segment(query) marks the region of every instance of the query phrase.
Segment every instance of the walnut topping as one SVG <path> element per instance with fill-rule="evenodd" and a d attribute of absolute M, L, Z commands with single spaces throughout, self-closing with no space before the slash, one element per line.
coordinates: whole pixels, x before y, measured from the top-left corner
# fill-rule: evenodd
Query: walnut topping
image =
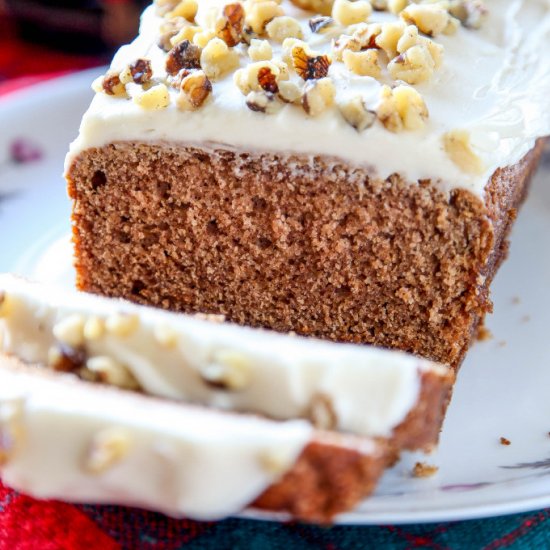
<path fill-rule="evenodd" d="M 134 103 L 146 110 L 158 110 L 166 108 L 170 103 L 170 97 L 166 84 L 160 83 L 134 96 L 133 99 Z"/>
<path fill-rule="evenodd" d="M 324 16 L 317 16 L 309 19 L 309 24 L 310 30 L 314 33 L 322 33 L 329 29 L 330 27 L 334 26 L 334 20 L 332 17 Z"/>
<path fill-rule="evenodd" d="M 275 75 L 269 67 L 262 67 L 258 72 L 258 82 L 261 88 L 265 91 L 274 94 L 279 91 L 277 80 Z"/>
<path fill-rule="evenodd" d="M 401 11 L 399 15 L 407 24 L 415 24 L 419 30 L 427 35 L 434 36 L 443 32 L 449 23 L 450 16 L 447 10 L 437 4 L 411 4 Z"/>
<path fill-rule="evenodd" d="M 86 355 L 83 349 L 81 348 L 76 349 L 62 344 L 51 347 L 48 351 L 48 367 L 60 372 L 65 372 L 72 373 L 83 367 L 86 361 Z"/>
<path fill-rule="evenodd" d="M 264 33 L 267 24 L 276 17 L 284 15 L 284 12 L 277 2 L 270 0 L 264 0 L 266 1 L 252 2 L 247 10 L 246 22 L 253 32 L 259 35 Z"/>
<path fill-rule="evenodd" d="M 153 75 L 152 67 L 150 60 L 141 58 L 132 63 L 129 67 L 130 73 L 134 82 L 138 84 L 142 85 L 150 81 Z"/>
<path fill-rule="evenodd" d="M 386 11 L 388 8 L 388 0 L 371 0 L 371 4 L 373 9 L 377 11 Z"/>
<path fill-rule="evenodd" d="M 154 328 L 154 337 L 157 343 L 163 347 L 168 349 L 172 349 L 176 347 L 178 342 L 178 336 L 176 331 L 168 325 L 159 325 Z"/>
<path fill-rule="evenodd" d="M 174 2 L 166 2 L 173 5 L 172 9 L 165 14 L 165 17 L 169 19 L 179 17 L 183 18 L 193 23 L 195 17 L 198 10 L 198 4 L 196 0 L 182 0 L 174 4 L 173 6 Z M 157 6 L 159 3 L 157 1 Z"/>
<path fill-rule="evenodd" d="M 363 100 L 360 96 L 356 96 L 356 97 L 339 105 L 340 111 L 347 122 L 359 132 L 371 127 L 374 123 L 376 119 L 376 114 L 374 111 L 368 110 Z"/>
<path fill-rule="evenodd" d="M 201 52 L 200 48 L 193 44 L 189 40 L 185 40 L 178 44 L 171 49 L 167 56 L 166 63 L 166 69 L 167 73 L 173 76 L 183 69 L 188 69 L 188 70 L 200 68 L 200 64 Z"/>
<path fill-rule="evenodd" d="M 409 0 L 388 0 L 387 5 L 388 3 L 388 9 L 391 13 L 396 14 L 400 13 L 402 10 L 406 8 L 409 2 Z"/>
<path fill-rule="evenodd" d="M 271 39 L 277 42 L 282 43 L 287 38 L 297 38 L 299 39 L 303 38 L 303 33 L 299 23 L 296 19 L 286 16 L 279 16 L 271 20 L 266 26 L 266 32 Z"/>
<path fill-rule="evenodd" d="M 336 91 L 333 83 L 330 78 L 324 78 L 317 80 L 308 80 L 305 85 L 302 97 L 302 106 L 306 113 L 312 116 L 318 116 L 333 105 Z"/>
<path fill-rule="evenodd" d="M 377 110 L 377 115 L 379 119 L 387 129 L 393 132 L 398 132 L 404 129 L 409 130 L 417 130 L 423 127 L 428 116 L 428 110 L 420 94 L 412 87 L 402 85 L 392 89 L 387 86 L 383 86 L 381 93 L 381 100 Z"/>
<path fill-rule="evenodd" d="M 381 78 L 381 69 L 379 63 L 379 57 L 378 50 L 372 49 L 367 49 L 367 50 L 356 52 L 349 50 L 344 50 L 343 55 L 343 61 L 348 70 L 358 75 L 365 76 L 370 76 L 374 78 Z"/>
<path fill-rule="evenodd" d="M 224 6 L 221 17 L 216 22 L 216 36 L 220 38 L 229 46 L 236 46 L 241 40 L 242 34 L 244 26 L 245 12 L 241 3 L 232 3 Z"/>
<path fill-rule="evenodd" d="M 83 331 L 84 337 L 87 341 L 94 341 L 100 339 L 104 335 L 105 331 L 105 325 L 104 321 L 100 317 L 93 316 L 86 320 Z"/>
<path fill-rule="evenodd" d="M 101 474 L 122 460 L 128 453 L 131 447 L 132 440 L 129 434 L 124 430 L 120 428 L 109 428 L 101 431 L 94 437 L 86 454 L 84 465 L 85 470 L 92 474 Z"/>
<path fill-rule="evenodd" d="M 476 29 L 480 28 L 488 13 L 486 6 L 482 0 L 452 0 L 449 10 L 449 13 L 456 18 L 467 28 Z"/>
<path fill-rule="evenodd" d="M 372 12 L 372 8 L 369 2 L 365 0 L 357 0 L 353 1 L 349 0 L 335 0 L 332 9 L 332 16 L 339 24 L 346 26 L 366 21 Z"/>
<path fill-rule="evenodd" d="M 6 465 L 14 456 L 23 437 L 23 428 L 21 424 L 21 419 L 24 399 L 16 398 L 0 402 L 0 466 Z"/>
<path fill-rule="evenodd" d="M 215 79 L 219 78 L 228 72 L 236 68 L 239 63 L 239 55 L 233 50 L 228 48 L 227 44 L 222 40 L 218 38 L 214 38 L 206 44 L 202 51 L 200 59 L 200 64 L 204 72 L 209 79 Z"/>
<path fill-rule="evenodd" d="M 182 110 L 195 110 L 201 107 L 209 96 L 212 90 L 212 84 L 203 71 L 195 71 L 184 77 L 180 86 L 180 94 L 177 100 L 178 108 Z"/>
<path fill-rule="evenodd" d="M 302 96 L 302 92 L 299 86 L 293 82 L 287 81 L 283 81 L 278 84 L 279 89 L 278 94 L 279 99 L 286 103 L 296 104 L 300 102 Z"/>
<path fill-rule="evenodd" d="M 397 47 L 398 42 L 402 35 L 406 27 L 403 21 L 387 23 L 382 25 L 379 35 L 375 39 L 376 45 L 382 49 L 390 60 L 398 54 Z"/>
<path fill-rule="evenodd" d="M 105 76 L 100 77 L 93 83 L 92 87 L 94 91 L 104 93 L 108 95 L 120 98 L 127 98 L 128 96 L 125 86 L 121 81 L 118 73 L 110 71 Z"/>
<path fill-rule="evenodd" d="M 293 4 L 302 9 L 310 11 L 323 15 L 330 15 L 331 13 L 334 0 L 290 0 Z"/>
<path fill-rule="evenodd" d="M 58 341 L 73 348 L 80 348 L 84 343 L 84 332 L 83 332 L 85 321 L 84 316 L 77 314 L 73 314 L 55 324 L 53 328 L 53 334 Z"/>
<path fill-rule="evenodd" d="M 140 323 L 139 316 L 132 314 L 115 314 L 108 317 L 105 322 L 105 327 L 108 333 L 119 338 L 124 338 L 130 336 L 138 329 Z"/>
<path fill-rule="evenodd" d="M 443 137 L 443 144 L 445 150 L 451 159 L 459 168 L 468 173 L 477 174 L 481 174 L 484 169 L 483 163 L 479 156 L 472 150 L 470 139 L 470 134 L 464 130 L 454 130 L 446 133 Z"/>
<path fill-rule="evenodd" d="M 326 430 L 333 430 L 337 428 L 338 424 L 338 418 L 333 405 L 331 398 L 325 394 L 319 393 L 312 398 L 307 414 L 307 416 L 316 428 Z"/>
<path fill-rule="evenodd" d="M 277 93 L 278 89 L 278 79 L 280 75 L 279 67 L 273 61 L 262 61 L 249 64 L 247 67 L 234 72 L 234 81 L 238 88 L 244 95 L 248 95 L 252 91 L 258 91 L 263 90 L 272 93 Z"/>
<path fill-rule="evenodd" d="M 511 445 L 511 441 L 508 439 L 504 437 L 500 437 L 500 444 L 505 446 L 509 446 Z"/>
<path fill-rule="evenodd" d="M 418 28 L 413 25 L 409 25 L 404 29 L 402 34 L 397 43 L 397 50 L 400 54 L 404 53 L 411 48 L 415 46 L 421 46 L 427 49 L 432 60 L 434 69 L 440 68 L 443 58 L 443 47 L 430 39 L 419 35 Z M 432 65 L 428 60 L 428 65 Z"/>
<path fill-rule="evenodd" d="M 388 71 L 394 79 L 404 81 L 410 84 L 416 84 L 427 81 L 432 77 L 435 67 L 435 63 L 427 47 L 419 44 L 408 49 L 397 57 L 392 60 L 388 65 Z"/>
<path fill-rule="evenodd" d="M 193 35 L 193 43 L 200 48 L 204 48 L 215 36 L 215 32 L 212 30 L 202 30 Z"/>
<path fill-rule="evenodd" d="M 218 389 L 238 391 L 247 387 L 252 377 L 250 361 L 243 354 L 229 350 L 220 350 L 214 354 L 211 363 L 202 369 L 200 373 L 201 377 L 208 385 Z"/>
<path fill-rule="evenodd" d="M 246 97 L 246 104 L 249 109 L 256 112 L 260 112 L 268 114 L 274 114 L 280 109 L 281 105 L 276 102 L 274 93 L 262 91 L 251 91 Z"/>
<path fill-rule="evenodd" d="M 248 49 L 248 55 L 252 61 L 263 61 L 272 59 L 273 54 L 271 44 L 266 40 L 252 39 L 250 45 Z"/>
<path fill-rule="evenodd" d="M 343 35 L 333 42 L 333 52 L 336 59 L 341 61 L 343 58 L 343 53 L 347 50 L 354 52 L 360 52 L 361 50 L 374 49 L 379 49 L 380 47 L 376 41 L 382 30 L 381 24 L 363 24 L 357 26 L 351 36 L 347 35 Z"/>
<path fill-rule="evenodd" d="M 167 51 L 169 51 L 172 47 L 176 46 L 182 42 L 186 40 L 193 42 L 195 35 L 201 32 L 201 28 L 198 26 L 187 24 L 178 33 L 173 36 L 170 40 L 171 47 L 169 47 Z"/>
<path fill-rule="evenodd" d="M 313 53 L 309 54 L 302 46 L 294 46 L 292 49 L 292 61 L 294 68 L 300 77 L 305 80 L 315 80 L 325 78 L 328 74 L 328 72 L 331 62 L 327 55 L 316 55 Z"/>
<path fill-rule="evenodd" d="M 433 465 L 428 464 L 423 462 L 416 462 L 412 473 L 414 477 L 419 478 L 423 478 L 430 477 L 436 474 L 439 468 Z"/>
<path fill-rule="evenodd" d="M 187 23 L 185 19 L 181 18 L 175 18 L 170 20 L 164 21 L 161 25 L 159 31 L 160 34 L 157 43 L 158 47 L 167 52 L 173 47 L 172 40 L 180 31 Z"/>
<path fill-rule="evenodd" d="M 86 361 L 86 368 L 97 377 L 97 380 L 102 383 L 125 389 L 136 390 L 140 388 L 139 384 L 131 372 L 123 365 L 110 357 L 104 356 L 92 357 Z"/>

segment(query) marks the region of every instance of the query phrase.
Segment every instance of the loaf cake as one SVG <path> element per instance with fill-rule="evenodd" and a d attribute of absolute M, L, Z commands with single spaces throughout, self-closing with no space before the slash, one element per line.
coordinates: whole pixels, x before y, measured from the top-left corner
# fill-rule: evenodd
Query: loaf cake
<path fill-rule="evenodd" d="M 339 341 L 371 344 L 408 351 L 454 367 L 459 366 L 480 322 L 491 307 L 488 287 L 507 250 L 507 236 L 541 151 L 542 136 L 549 134 L 550 59 L 541 53 L 550 38 L 550 7 L 542 0 L 446 0 L 438 2 L 318 0 L 247 0 L 241 3 L 159 0 L 144 13 L 139 38 L 118 52 L 108 73 L 94 83 L 96 94 L 66 161 L 66 175 L 73 204 L 72 217 L 78 287 L 82 290 L 183 312 L 219 313 L 235 323 Z"/>
<path fill-rule="evenodd" d="M 223 517 L 251 504 L 308 521 L 329 522 L 335 513 L 347 510 L 372 491 L 385 467 L 392 465 L 402 449 L 429 450 L 436 444 L 454 377 L 453 370 L 412 356 L 358 345 L 323 342 L 231 325 L 216 319 L 203 319 L 33 283 L 8 275 L 0 275 L 0 475 L 7 484 L 38 497 L 138 505 L 177 515 L 206 519 Z"/>

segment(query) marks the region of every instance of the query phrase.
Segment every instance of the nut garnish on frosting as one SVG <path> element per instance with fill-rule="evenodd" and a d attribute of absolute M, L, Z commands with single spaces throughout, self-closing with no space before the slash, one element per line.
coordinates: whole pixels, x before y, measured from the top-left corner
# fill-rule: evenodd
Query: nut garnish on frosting
<path fill-rule="evenodd" d="M 114 67 L 93 85 L 96 91 L 121 100 L 131 99 L 143 109 L 163 109 L 173 106 L 182 111 L 195 111 L 202 108 L 209 97 L 218 98 L 218 82 L 229 80 L 242 92 L 243 106 L 261 115 L 278 113 L 282 109 L 302 109 L 307 116 L 316 117 L 327 111 L 337 110 L 352 128 L 363 132 L 377 123 L 392 132 L 422 130 L 429 119 L 429 107 L 416 86 L 431 80 L 444 63 L 444 48 L 438 37 L 446 34 L 451 41 L 461 25 L 467 32 L 480 27 L 488 11 L 481 0 L 249 0 L 239 2 L 213 2 L 204 8 L 194 0 L 155 0 L 159 31 L 154 45 L 165 55 L 164 67 L 154 66 L 149 59 L 141 58 L 124 67 Z M 463 151 L 467 149 L 458 138 L 443 137 L 444 148 L 454 162 L 465 171 L 476 172 L 481 168 Z M 366 79 L 378 86 L 378 98 L 346 95 L 345 91 L 356 79 Z"/>

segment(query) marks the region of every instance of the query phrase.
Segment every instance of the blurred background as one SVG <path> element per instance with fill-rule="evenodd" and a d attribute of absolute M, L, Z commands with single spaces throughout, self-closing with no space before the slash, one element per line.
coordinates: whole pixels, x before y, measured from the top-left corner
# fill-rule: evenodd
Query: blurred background
<path fill-rule="evenodd" d="M 53 76 L 61 73 L 107 63 L 118 46 L 129 41 L 137 34 L 140 13 L 151 0 L 87 0 L 83 1 L 67 0 L 0 0 L 0 85 L 5 84 L 11 79 Z"/>

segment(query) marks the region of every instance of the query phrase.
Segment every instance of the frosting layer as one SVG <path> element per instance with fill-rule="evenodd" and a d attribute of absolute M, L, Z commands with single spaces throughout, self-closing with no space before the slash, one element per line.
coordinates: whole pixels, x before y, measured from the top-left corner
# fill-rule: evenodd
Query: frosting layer
<path fill-rule="evenodd" d="M 141 141 L 171 141 L 260 151 L 264 150 L 311 155 L 328 155 L 372 168 L 374 174 L 384 178 L 397 171 L 412 181 L 431 178 L 445 192 L 460 186 L 482 196 L 485 184 L 496 168 L 515 163 L 531 149 L 536 138 L 550 134 L 550 57 L 544 53 L 550 40 L 550 7 L 547 0 L 486 0 L 490 14 L 480 30 L 472 30 L 460 27 L 454 36 L 438 36 L 437 41 L 444 46 L 444 63 L 430 81 L 415 86 L 422 95 L 430 113 L 427 125 L 423 129 L 395 134 L 386 130 L 379 122 L 359 133 L 345 121 L 336 108 L 311 118 L 297 106 L 287 105 L 274 115 L 254 112 L 246 108 L 243 96 L 234 84 L 232 73 L 213 83 L 212 98 L 197 112 L 179 111 L 175 104 L 175 90 L 170 91 L 174 99 L 166 109 L 148 112 L 132 102 L 98 94 L 83 119 L 79 136 L 72 146 L 67 161 L 67 168 L 80 150 L 122 140 Z M 165 53 L 156 45 L 161 20 L 150 7 L 143 16 L 140 36 L 130 45 L 122 48 L 113 61 L 112 67 L 120 70 L 140 56 L 151 59 L 155 75 L 164 76 Z M 368 107 L 375 108 L 382 83 L 370 77 L 353 75 L 339 62 L 334 61 L 328 71 L 336 86 L 337 99 L 360 94 Z M 445 133 L 459 129 L 469 133 L 473 150 L 481 161 L 482 170 L 476 174 L 464 173 L 446 154 L 442 140 Z M 293 7 L 288 0 L 282 0 L 285 12 L 299 19 L 305 37 L 315 50 L 327 53 L 330 49 L 330 36 L 312 35 L 307 23 L 312 14 Z M 198 22 L 208 19 L 209 10 L 227 3 L 218 0 L 199 3 Z M 387 13 L 374 12 L 368 22 L 384 21 L 395 17 Z M 240 66 L 249 62 L 242 45 L 235 48 L 241 52 Z"/>
<path fill-rule="evenodd" d="M 0 312 L 0 349 L 29 363 L 52 364 L 52 351 L 63 354 L 53 360 L 59 362 L 57 368 L 76 371 L 86 365 L 106 381 L 124 387 L 135 387 L 153 395 L 203 404 L 221 409 L 252 412 L 278 419 L 309 418 L 320 427 L 340 430 L 375 437 L 388 437 L 418 403 L 422 373 L 431 370 L 443 378 L 450 376 L 448 369 L 403 353 L 356 345 L 330 343 L 215 322 L 77 292 L 68 292 L 46 285 L 30 283 L 9 275 L 0 275 L 0 292 L 5 293 Z"/>
<path fill-rule="evenodd" d="M 121 504 L 151 508 L 171 515 L 207 519 L 217 519 L 242 510 L 291 468 L 312 436 L 312 427 L 304 421 L 275 422 L 254 417 L 230 415 L 155 400 L 87 384 L 55 375 L 51 376 L 0 366 L 0 472 L 3 481 L 12 487 L 40 498 L 58 498 L 75 502 Z M 373 442 L 364 441 L 359 452 L 377 452 Z"/>

